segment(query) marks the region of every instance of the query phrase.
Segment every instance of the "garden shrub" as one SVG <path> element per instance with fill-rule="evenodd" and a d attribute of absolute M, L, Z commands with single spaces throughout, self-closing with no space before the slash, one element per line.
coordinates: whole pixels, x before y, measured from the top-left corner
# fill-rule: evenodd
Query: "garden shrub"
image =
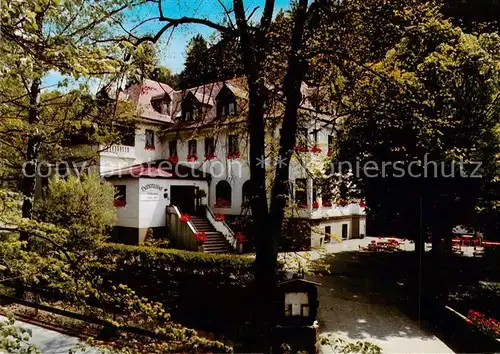
<path fill-rule="evenodd" d="M 104 284 L 124 284 L 131 288 L 140 296 L 162 303 L 177 319 L 189 321 L 191 326 L 208 324 L 213 326 L 224 322 L 230 326 L 234 323 L 247 321 L 251 315 L 251 307 L 244 304 L 251 304 L 253 296 L 250 287 L 253 282 L 253 260 L 242 256 L 210 254 L 170 249 L 160 249 L 152 247 L 105 243 L 96 252 L 96 261 L 91 272 L 102 279 Z"/>

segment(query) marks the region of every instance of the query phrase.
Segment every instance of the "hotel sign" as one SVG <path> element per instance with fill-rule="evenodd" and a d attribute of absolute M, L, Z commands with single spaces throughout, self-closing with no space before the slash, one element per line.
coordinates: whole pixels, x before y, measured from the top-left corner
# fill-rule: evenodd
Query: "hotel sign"
<path fill-rule="evenodd" d="M 163 193 L 163 197 L 166 198 L 168 197 L 166 191 L 166 189 L 164 193 L 164 188 L 160 185 L 156 183 L 151 183 L 141 186 L 140 193 L 140 200 L 143 201 L 156 201 L 160 200 L 161 193 L 162 195 Z"/>

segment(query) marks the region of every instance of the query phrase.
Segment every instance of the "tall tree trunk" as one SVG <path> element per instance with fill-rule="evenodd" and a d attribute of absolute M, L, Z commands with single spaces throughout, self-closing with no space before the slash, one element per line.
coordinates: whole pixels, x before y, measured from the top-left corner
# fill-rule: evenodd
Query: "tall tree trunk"
<path fill-rule="evenodd" d="M 24 198 L 22 208 L 22 218 L 32 218 L 33 204 L 33 200 L 36 186 L 37 160 L 37 137 L 30 132 L 27 142 L 26 153 L 26 164 L 23 172 L 22 189 Z M 31 83 L 29 95 L 30 102 L 28 113 L 28 123 L 33 124 L 37 123 L 39 119 L 39 107 L 41 79 L 36 77 Z M 20 232 L 20 241 L 26 241 L 29 239 L 29 234 L 25 232 Z"/>

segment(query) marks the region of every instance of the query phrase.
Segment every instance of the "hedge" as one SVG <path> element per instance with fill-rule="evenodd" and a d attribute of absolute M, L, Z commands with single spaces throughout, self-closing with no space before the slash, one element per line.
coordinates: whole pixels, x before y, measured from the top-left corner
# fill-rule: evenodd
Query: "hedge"
<path fill-rule="evenodd" d="M 211 254 L 169 249 L 160 249 L 151 247 L 106 243 L 97 252 L 97 262 L 93 272 L 104 280 L 104 284 L 125 284 L 135 291 L 138 295 L 163 303 L 170 312 L 178 319 L 188 323 L 193 326 L 218 325 L 225 321 L 227 325 L 248 321 L 251 316 L 251 304 L 254 295 L 250 288 L 253 282 L 253 260 L 244 256 Z"/>

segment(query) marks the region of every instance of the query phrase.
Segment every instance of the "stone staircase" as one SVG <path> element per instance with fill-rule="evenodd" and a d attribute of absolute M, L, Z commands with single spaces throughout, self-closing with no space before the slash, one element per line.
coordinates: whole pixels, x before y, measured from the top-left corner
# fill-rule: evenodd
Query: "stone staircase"
<path fill-rule="evenodd" d="M 204 245 L 204 253 L 231 253 L 231 246 L 222 233 L 217 231 L 210 222 L 210 221 L 203 217 L 197 216 L 191 216 L 191 222 L 195 228 L 197 232 L 205 232 L 207 236 L 207 240 Z"/>

